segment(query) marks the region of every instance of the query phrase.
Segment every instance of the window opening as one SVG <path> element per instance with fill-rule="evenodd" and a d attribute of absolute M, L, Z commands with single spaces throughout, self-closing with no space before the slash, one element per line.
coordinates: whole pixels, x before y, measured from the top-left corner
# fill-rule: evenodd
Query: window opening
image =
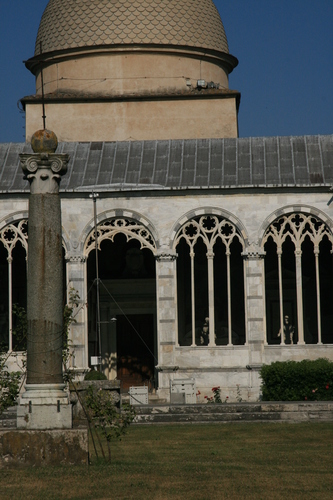
<path fill-rule="evenodd" d="M 177 263 L 178 332 L 178 345 L 206 346 L 245 344 L 244 273 L 244 269 L 242 253 L 243 249 L 243 242 L 237 229 L 229 220 L 213 215 L 206 215 L 193 218 L 183 225 L 176 236 L 175 245 L 178 256 Z"/>
<path fill-rule="evenodd" d="M 332 343 L 333 336 L 329 331 L 328 325 L 333 318 L 331 313 L 333 296 L 332 279 L 332 235 L 327 225 L 315 216 L 298 213 L 293 213 L 278 218 L 267 229 L 263 239 L 263 244 L 266 252 L 265 263 L 266 306 L 267 322 L 267 344 L 311 344 Z"/>

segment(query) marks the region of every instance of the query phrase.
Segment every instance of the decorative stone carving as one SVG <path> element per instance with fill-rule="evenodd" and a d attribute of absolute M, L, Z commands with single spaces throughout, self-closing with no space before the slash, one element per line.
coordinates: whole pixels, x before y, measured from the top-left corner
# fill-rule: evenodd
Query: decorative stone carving
<path fill-rule="evenodd" d="M 326 238 L 333 249 L 333 236 L 328 226 L 322 220 L 311 214 L 306 214 L 297 212 L 280 216 L 274 221 L 270 225 L 267 229 L 263 238 L 262 244 L 263 248 L 270 238 L 276 245 L 278 279 L 279 285 L 279 300 L 280 332 L 284 332 L 285 324 L 284 297 L 286 293 L 284 286 L 282 264 L 282 259 L 286 241 L 290 242 L 294 248 L 295 260 L 295 282 L 296 300 L 297 318 L 298 344 L 304 344 L 305 329 L 304 327 L 303 294 L 304 292 L 302 283 L 303 277 L 302 266 L 304 265 L 303 258 L 303 248 L 302 246 L 306 239 L 310 241 L 313 246 L 315 274 L 315 289 L 317 300 L 316 308 L 317 320 L 318 345 L 322 343 L 322 329 L 321 306 L 320 299 L 322 274 L 320 272 L 319 258 L 320 250 L 320 243 Z M 285 337 L 280 333 L 281 345 L 285 345 Z M 293 342 L 292 337 L 290 337 L 291 345 Z"/>
<path fill-rule="evenodd" d="M 113 218 L 99 223 L 97 227 L 97 232 L 98 248 L 100 248 L 100 243 L 105 239 L 113 240 L 116 234 L 124 234 L 128 240 L 135 239 L 140 242 L 142 248 L 149 248 L 155 255 L 156 251 L 156 246 L 153 238 L 151 234 L 145 226 L 139 222 L 128 218 L 123 217 L 121 218 Z M 91 250 L 95 248 L 95 232 L 92 230 L 85 245 L 84 251 L 87 256 Z"/>
<path fill-rule="evenodd" d="M 20 161 L 24 174 L 24 178 L 29 181 L 31 188 L 31 194 L 42 193 L 58 193 L 61 176 L 67 172 L 67 164 L 69 160 L 69 155 L 65 154 L 45 153 L 36 153 L 34 154 L 20 154 Z"/>
<path fill-rule="evenodd" d="M 206 215 L 192 219 L 182 226 L 176 237 L 175 248 L 181 239 L 184 238 L 192 250 L 199 238 L 201 238 L 205 244 L 209 253 L 212 250 L 217 239 L 220 238 L 225 245 L 228 252 L 229 248 L 235 237 L 237 238 L 243 246 L 243 240 L 240 236 L 236 227 L 233 223 L 226 219 L 215 215 Z"/>
<path fill-rule="evenodd" d="M 198 322 L 196 309 L 197 305 L 196 298 L 198 291 L 195 274 L 196 244 L 201 240 L 206 249 L 207 267 L 208 314 L 204 321 L 209 325 L 209 338 L 208 347 L 215 346 L 215 306 L 214 267 L 215 265 L 214 250 L 219 241 L 223 243 L 226 259 L 225 268 L 225 272 L 227 279 L 227 318 L 224 320 L 227 325 L 222 328 L 227 329 L 228 341 L 228 345 L 232 345 L 232 327 L 231 286 L 231 254 L 232 244 L 238 241 L 241 249 L 244 249 L 244 241 L 242 235 L 233 222 L 221 216 L 210 214 L 198 215 L 186 222 L 178 231 L 174 243 L 174 249 L 184 239 L 189 248 L 190 265 L 191 303 L 191 321 L 192 347 L 197 345 L 197 329 L 201 327 L 200 322 Z"/>
<path fill-rule="evenodd" d="M 252 242 L 244 251 L 241 255 L 246 259 L 263 259 L 266 253 L 257 243 Z"/>
<path fill-rule="evenodd" d="M 276 219 L 269 227 L 266 231 L 263 240 L 263 246 L 267 241 L 270 236 L 277 245 L 277 250 L 281 249 L 285 240 L 289 237 L 294 244 L 296 250 L 300 250 L 302 244 L 306 237 L 309 237 L 316 248 L 325 236 L 333 243 L 333 237 L 327 225 L 323 221 L 319 220 L 316 216 L 299 213 L 292 213 L 294 214 L 285 215 Z"/>
<path fill-rule="evenodd" d="M 68 253 L 65 257 L 66 262 L 77 263 L 82 263 L 86 262 L 86 257 L 82 255 L 73 254 Z"/>
<path fill-rule="evenodd" d="M 156 260 L 159 262 L 171 262 L 177 259 L 177 255 L 178 256 L 175 250 L 163 250 L 165 249 L 157 251 L 156 256 Z"/>
<path fill-rule="evenodd" d="M 11 253 L 17 242 L 20 242 L 23 247 L 27 253 L 28 244 L 27 220 L 21 220 L 21 221 L 9 224 L 3 228 L 0 232 L 0 241 L 2 242 L 8 253 L 8 256 L 10 259 Z"/>

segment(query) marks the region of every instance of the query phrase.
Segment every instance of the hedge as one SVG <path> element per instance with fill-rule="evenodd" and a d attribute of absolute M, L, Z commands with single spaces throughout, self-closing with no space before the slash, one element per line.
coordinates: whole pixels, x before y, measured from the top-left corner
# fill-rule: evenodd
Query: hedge
<path fill-rule="evenodd" d="M 84 380 L 88 381 L 95 380 L 107 380 L 107 378 L 104 373 L 101 372 L 94 369 L 88 372 L 87 372 L 84 378 Z"/>
<path fill-rule="evenodd" d="M 270 365 L 264 365 L 261 370 L 260 374 L 262 379 L 262 401 L 324 401 L 333 400 L 333 362 L 323 358 L 312 361 L 310 360 L 305 360 L 298 362 L 294 361 L 280 362 L 274 362 Z"/>

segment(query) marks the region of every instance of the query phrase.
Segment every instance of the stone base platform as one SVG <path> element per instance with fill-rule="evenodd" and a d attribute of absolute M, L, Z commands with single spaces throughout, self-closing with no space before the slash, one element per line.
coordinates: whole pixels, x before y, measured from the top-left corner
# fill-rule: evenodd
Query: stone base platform
<path fill-rule="evenodd" d="M 139 405 L 135 406 L 136 414 L 134 424 L 169 424 L 214 423 L 249 422 L 287 422 L 291 423 L 306 422 L 333 422 L 333 401 L 327 402 L 269 402 L 247 403 L 203 404 L 194 404 L 190 405 L 176 404 L 172 405 L 168 404 L 162 405 Z"/>
<path fill-rule="evenodd" d="M 25 466 L 64 465 L 88 465 L 88 433 L 87 429 L 49 430 L 19 430 L 9 429 L 0 431 L 0 467 L 9 466 L 16 466 L 20 465 Z"/>

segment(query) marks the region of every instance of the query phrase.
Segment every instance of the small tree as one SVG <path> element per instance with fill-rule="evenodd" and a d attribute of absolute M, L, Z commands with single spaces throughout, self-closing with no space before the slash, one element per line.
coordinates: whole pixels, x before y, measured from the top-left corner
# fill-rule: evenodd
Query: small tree
<path fill-rule="evenodd" d="M 133 421 L 135 417 L 135 411 L 133 407 L 127 404 L 120 409 L 116 407 L 115 402 L 111 394 L 107 391 L 103 391 L 101 388 L 97 389 L 90 385 L 87 390 L 83 403 L 85 408 L 85 412 L 89 422 L 93 424 L 96 429 L 101 429 L 103 435 L 106 439 L 108 450 L 109 462 L 111 459 L 111 440 L 116 438 L 120 439 L 123 434 L 125 434 L 129 426 Z"/>

